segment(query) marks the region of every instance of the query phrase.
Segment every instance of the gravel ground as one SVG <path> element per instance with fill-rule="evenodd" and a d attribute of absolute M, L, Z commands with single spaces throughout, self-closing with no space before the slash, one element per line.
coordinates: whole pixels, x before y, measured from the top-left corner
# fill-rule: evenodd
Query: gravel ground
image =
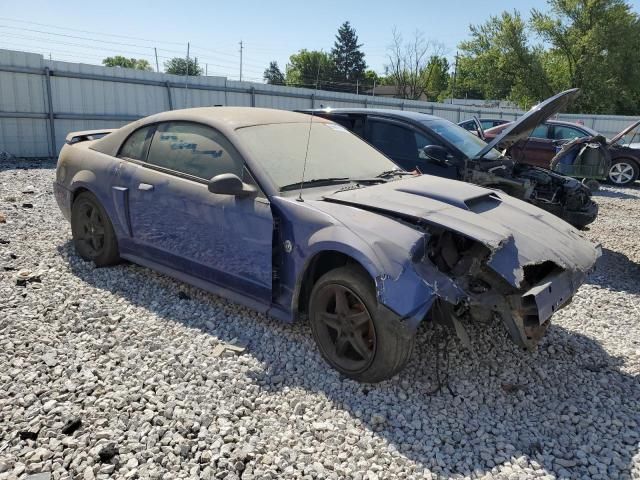
<path fill-rule="evenodd" d="M 320 478 L 640 478 L 640 189 L 605 188 L 598 195 L 602 213 L 587 235 L 604 246 L 598 270 L 580 290 L 570 306 L 559 312 L 536 354 L 522 352 L 507 340 L 499 325 L 469 327 L 474 349 L 466 351 L 457 340 L 445 341 L 443 332 L 424 327 L 408 369 L 392 380 L 373 386 L 346 380 L 327 367 L 316 350 L 308 325 L 282 325 L 254 312 L 141 267 L 128 264 L 99 270 L 77 258 L 70 243 L 70 229 L 52 197 L 53 164 L 0 163 L 0 212 L 7 220 L 0 224 L 0 478 L 40 478 Z M 234 341 L 248 344 L 245 353 L 221 352 L 219 345 Z M 15 279 L 21 269 L 30 270 L 31 278 Z M 438 376 L 445 386 L 434 394 Z"/>

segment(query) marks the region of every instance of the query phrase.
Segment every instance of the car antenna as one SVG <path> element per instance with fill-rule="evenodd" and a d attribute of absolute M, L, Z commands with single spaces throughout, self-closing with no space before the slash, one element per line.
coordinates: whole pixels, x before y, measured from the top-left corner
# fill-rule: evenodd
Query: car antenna
<path fill-rule="evenodd" d="M 309 148 L 311 133 L 312 126 L 314 114 L 314 110 L 312 108 L 311 112 L 308 133 L 306 147 L 305 155 L 300 185 L 299 196 L 296 200 L 300 202 L 304 202 L 302 195 L 305 174 Z M 321 63 L 321 59 L 318 57 L 318 65 L 316 79 L 316 92 L 318 89 L 319 79 L 319 75 Z"/>

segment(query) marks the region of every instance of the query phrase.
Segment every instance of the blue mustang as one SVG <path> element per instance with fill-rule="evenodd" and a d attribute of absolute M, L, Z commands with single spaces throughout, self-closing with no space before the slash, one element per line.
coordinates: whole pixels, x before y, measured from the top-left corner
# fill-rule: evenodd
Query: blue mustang
<path fill-rule="evenodd" d="M 464 324 L 480 318 L 500 318 L 516 343 L 533 349 L 548 325 L 552 314 L 567 303 L 595 264 L 599 250 L 572 227 L 551 214 L 498 191 L 448 179 L 404 173 L 378 151 L 332 121 L 307 115 L 270 109 L 221 107 L 179 110 L 153 115 L 115 130 L 71 132 L 58 160 L 54 191 L 61 210 L 70 221 L 76 251 L 83 258 L 103 267 L 127 259 L 229 298 L 286 321 L 307 317 L 322 356 L 337 370 L 358 381 L 374 382 L 389 378 L 403 368 L 411 354 L 417 326 L 425 319 L 446 322 L 464 338 Z"/>

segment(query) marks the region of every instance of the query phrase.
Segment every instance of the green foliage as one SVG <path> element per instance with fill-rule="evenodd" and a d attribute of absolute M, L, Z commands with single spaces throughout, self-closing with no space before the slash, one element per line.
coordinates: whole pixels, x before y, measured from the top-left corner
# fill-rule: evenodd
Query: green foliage
<path fill-rule="evenodd" d="M 347 20 L 339 28 L 334 45 L 330 55 L 335 67 L 334 70 L 334 78 L 336 82 L 349 83 L 354 83 L 363 80 L 366 68 L 366 64 L 364 60 L 364 54 L 360 49 L 363 45 L 358 43 L 358 38 L 355 30 Z"/>
<path fill-rule="evenodd" d="M 166 73 L 184 76 L 188 74 L 190 76 L 199 76 L 203 74 L 203 69 L 198 64 L 197 58 L 190 58 L 187 62 L 187 58 L 175 57 L 164 63 L 165 71 Z"/>
<path fill-rule="evenodd" d="M 551 95 L 553 91 L 542 65 L 539 48 L 530 46 L 527 40 L 528 36 L 527 26 L 519 13 L 515 11 L 512 13 L 504 12 L 499 16 L 492 16 L 486 23 L 479 26 L 471 26 L 471 39 L 460 44 L 461 54 L 459 61 L 456 95 L 472 92 L 472 96 L 494 99 L 510 99 L 522 105 L 530 105 Z"/>
<path fill-rule="evenodd" d="M 426 67 L 425 78 L 427 79 L 426 90 L 426 95 L 429 100 L 436 100 L 447 95 L 449 84 L 449 61 L 444 57 L 433 55 L 429 60 Z"/>
<path fill-rule="evenodd" d="M 532 27 L 543 39 L 551 45 L 550 52 L 560 69 L 561 75 L 556 74 L 565 86 L 581 87 L 582 93 L 573 106 L 575 110 L 599 113 L 636 114 L 640 111 L 640 18 L 626 1 L 620 0 L 548 0 L 550 12 L 544 13 L 537 10 L 532 11 Z"/>
<path fill-rule="evenodd" d="M 271 61 L 269 66 L 264 72 L 263 77 L 265 81 L 269 84 L 284 85 L 286 80 L 284 75 L 280 69 L 276 61 Z"/>
<path fill-rule="evenodd" d="M 104 58 L 102 62 L 104 66 L 111 67 L 131 68 L 134 69 L 147 71 L 151 71 L 153 70 L 149 62 L 145 59 L 127 58 L 123 56 L 118 55 L 116 56 Z"/>
<path fill-rule="evenodd" d="M 334 81 L 336 67 L 330 55 L 321 51 L 310 51 L 303 49 L 296 54 L 290 55 L 289 64 L 286 73 L 286 85 L 299 86 L 322 89 L 332 89 L 333 79 Z"/>
<path fill-rule="evenodd" d="M 533 10 L 528 25 L 518 12 L 504 12 L 499 16 L 493 16 L 483 24 L 470 27 L 471 39 L 460 44 L 461 56 L 459 60 L 456 87 L 456 97 L 509 99 L 527 107 L 559 91 L 573 87 L 581 88 L 582 94 L 569 110 L 592 113 L 633 114 L 640 113 L 640 18 L 624 0 L 548 0 L 549 12 Z M 532 44 L 531 38 L 539 38 L 544 43 Z"/>

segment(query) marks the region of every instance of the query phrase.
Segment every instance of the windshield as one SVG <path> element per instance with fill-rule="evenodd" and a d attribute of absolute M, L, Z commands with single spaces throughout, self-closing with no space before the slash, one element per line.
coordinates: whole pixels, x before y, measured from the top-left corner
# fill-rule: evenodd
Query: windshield
<path fill-rule="evenodd" d="M 279 189 L 285 186 L 301 181 L 308 137 L 309 138 L 308 157 L 304 176 L 305 180 L 336 178 L 349 178 L 358 179 L 374 177 L 382 172 L 399 168 L 395 164 L 372 147 L 339 125 L 310 117 L 313 122 L 310 130 L 310 122 L 270 124 L 238 128 L 237 133 L 254 158 L 259 161 Z"/>
<path fill-rule="evenodd" d="M 486 142 L 467 130 L 453 123 L 446 120 L 435 119 L 422 122 L 435 133 L 443 138 L 458 149 L 468 158 L 473 159 L 483 148 L 487 146 Z M 491 149 L 483 158 L 489 160 L 496 160 L 502 156 L 497 149 Z"/>

